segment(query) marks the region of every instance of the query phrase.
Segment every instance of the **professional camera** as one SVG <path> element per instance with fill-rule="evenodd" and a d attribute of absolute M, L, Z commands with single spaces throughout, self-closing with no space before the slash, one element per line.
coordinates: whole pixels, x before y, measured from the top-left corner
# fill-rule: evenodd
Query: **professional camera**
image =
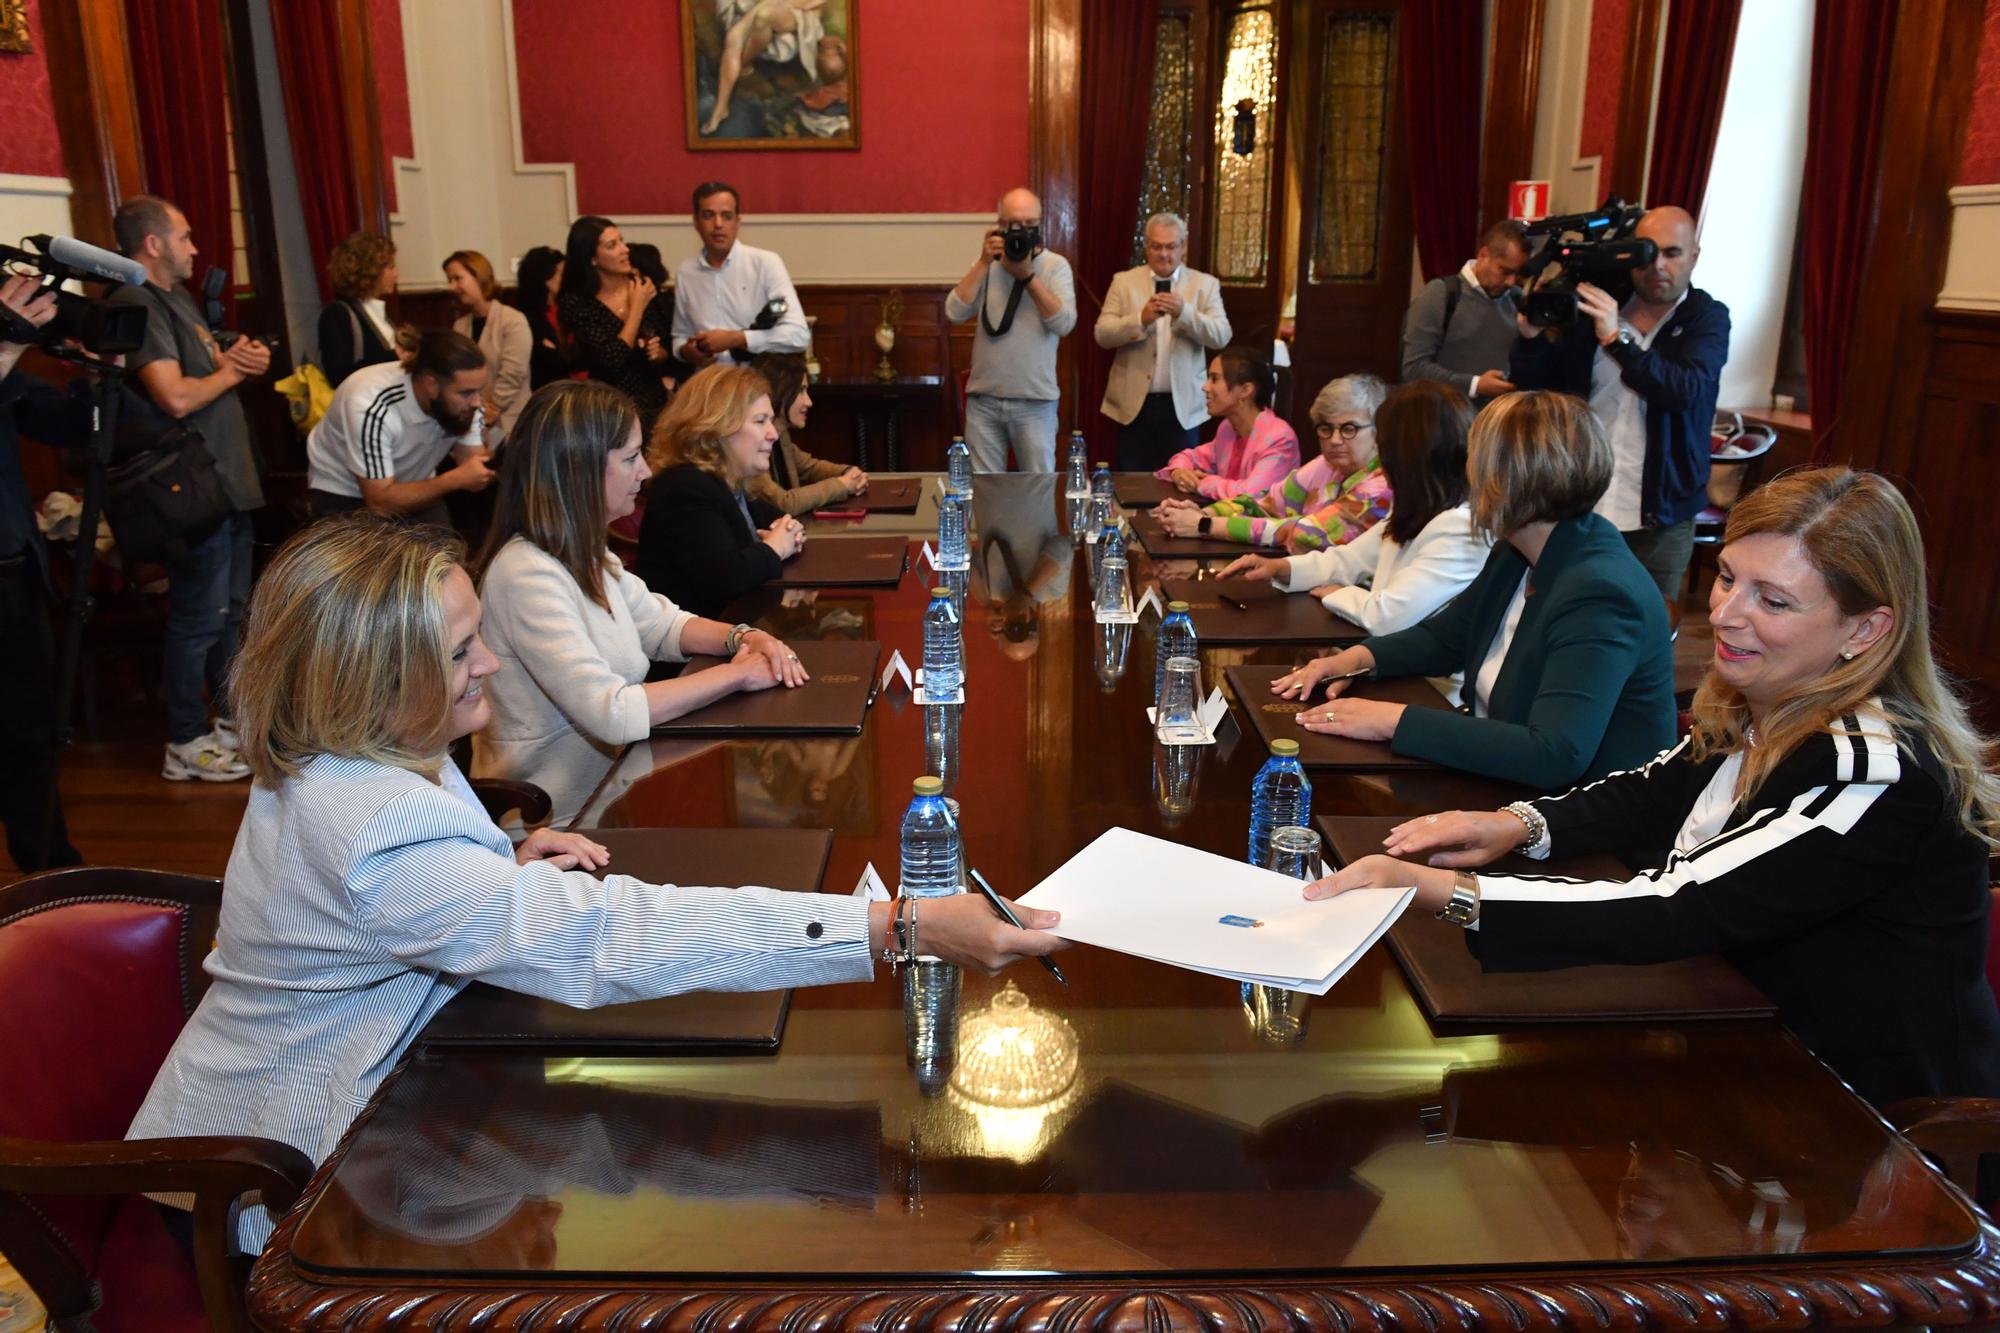
<path fill-rule="evenodd" d="M 1578 320 L 1577 285 L 1585 280 L 1604 290 L 1621 306 L 1632 295 L 1631 271 L 1654 263 L 1657 253 L 1655 242 L 1632 235 L 1644 210 L 1613 195 L 1595 212 L 1550 217 L 1525 228 L 1528 238 L 1545 238 L 1519 271 L 1523 294 L 1520 309 L 1529 322 L 1543 328 L 1569 326 Z M 1554 276 L 1546 276 L 1553 265 Z"/>
<path fill-rule="evenodd" d="M 1027 261 L 1043 243 L 1040 224 L 1015 222 L 1007 225 L 1002 231 L 1003 246 L 1005 257 L 1009 262 L 1018 263 Z"/>
<path fill-rule="evenodd" d="M 35 251 L 0 244 L 0 274 L 32 273 L 41 279 L 41 288 L 56 292 L 56 315 L 39 329 L 10 310 L 0 307 L 0 341 L 51 346 L 73 339 L 90 352 L 103 357 L 137 351 L 143 343 L 148 312 L 145 306 L 111 304 L 63 290 L 61 284 L 72 281 L 135 284 L 146 282 L 145 269 L 135 261 L 69 238 L 38 235 L 25 238 Z"/>

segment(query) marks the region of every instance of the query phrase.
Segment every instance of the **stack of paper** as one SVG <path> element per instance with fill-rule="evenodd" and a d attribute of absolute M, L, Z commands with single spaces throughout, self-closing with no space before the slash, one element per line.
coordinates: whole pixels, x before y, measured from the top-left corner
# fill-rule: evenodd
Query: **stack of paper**
<path fill-rule="evenodd" d="M 1414 889 L 1358 889 L 1316 903 L 1303 900 L 1300 883 L 1271 871 L 1122 828 L 1110 829 L 1019 900 L 1024 904 L 1063 914 L 1054 932 L 1062 937 L 1226 978 L 1322 995 L 1387 931 L 1411 901 Z"/>

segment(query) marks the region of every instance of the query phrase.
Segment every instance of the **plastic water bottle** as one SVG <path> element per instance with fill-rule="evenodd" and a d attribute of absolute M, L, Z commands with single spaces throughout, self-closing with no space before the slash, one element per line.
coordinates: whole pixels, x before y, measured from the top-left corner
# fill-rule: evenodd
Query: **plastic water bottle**
<path fill-rule="evenodd" d="M 924 620 L 923 643 L 923 685 L 926 699 L 933 701 L 950 700 L 962 687 L 963 679 L 961 623 L 952 601 L 949 587 L 933 587 Z"/>
<path fill-rule="evenodd" d="M 1115 507 L 1115 488 L 1108 465 L 1100 461 L 1096 465 L 1090 484 L 1090 494 L 1095 498 L 1100 498 Z"/>
<path fill-rule="evenodd" d="M 1090 492 L 1090 485 L 1088 451 L 1081 431 L 1073 431 L 1070 440 L 1066 468 L 1065 498 L 1087 497 Z"/>
<path fill-rule="evenodd" d="M 1199 658 L 1198 639 L 1189 614 L 1189 604 L 1181 599 L 1168 602 L 1167 611 L 1156 637 L 1156 673 L 1154 693 L 1154 706 L 1156 710 L 1160 707 L 1165 678 L 1166 663 L 1173 657 Z"/>
<path fill-rule="evenodd" d="M 1270 757 L 1256 775 L 1253 784 L 1247 860 L 1253 865 L 1264 867 L 1268 863 L 1270 838 L 1274 829 L 1287 826 L 1310 827 L 1311 784 L 1299 760 L 1299 743 L 1289 738 L 1271 742 Z"/>
<path fill-rule="evenodd" d="M 1108 559 L 1115 557 L 1124 560 L 1128 554 L 1121 524 L 1115 512 L 1107 509 L 1093 535 L 1090 546 L 1092 570 L 1093 589 L 1101 576 L 1103 564 Z"/>
<path fill-rule="evenodd" d="M 938 510 L 938 571 L 966 570 L 969 566 L 966 502 L 959 493 L 948 491 L 940 498 Z"/>
<path fill-rule="evenodd" d="M 971 495 L 973 486 L 972 459 L 963 436 L 954 436 L 948 448 L 946 491 L 966 498 Z"/>
<path fill-rule="evenodd" d="M 901 872 L 899 891 L 903 897 L 928 898 L 951 896 L 964 891 L 959 876 L 960 836 L 942 793 L 942 784 L 936 776 L 922 776 L 913 781 L 914 798 L 902 820 L 900 840 Z"/>

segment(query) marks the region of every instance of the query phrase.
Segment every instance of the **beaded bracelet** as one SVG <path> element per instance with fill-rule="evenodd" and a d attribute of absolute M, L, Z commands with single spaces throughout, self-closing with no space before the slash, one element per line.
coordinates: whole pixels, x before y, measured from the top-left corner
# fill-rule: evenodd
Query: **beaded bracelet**
<path fill-rule="evenodd" d="M 1532 805 L 1524 801 L 1518 801 L 1503 807 L 1504 812 L 1514 816 L 1526 826 L 1529 837 L 1521 847 L 1523 852 L 1531 852 L 1542 847 L 1548 837 L 1548 827 L 1545 817 Z"/>

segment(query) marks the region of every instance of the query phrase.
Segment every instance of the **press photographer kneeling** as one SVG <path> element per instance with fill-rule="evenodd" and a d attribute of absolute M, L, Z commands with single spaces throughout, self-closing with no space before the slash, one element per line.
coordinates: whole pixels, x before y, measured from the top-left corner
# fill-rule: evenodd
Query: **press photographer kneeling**
<path fill-rule="evenodd" d="M 1694 219 L 1680 207 L 1656 207 L 1635 222 L 1614 200 L 1602 214 L 1548 220 L 1529 231 L 1548 238 L 1524 271 L 1545 269 L 1566 232 L 1583 232 L 1587 244 L 1568 247 L 1560 286 L 1573 288 L 1573 305 L 1547 282 L 1528 289 L 1517 323 L 1521 336 L 1511 355 L 1510 379 L 1517 388 L 1560 390 L 1587 399 L 1615 450 L 1614 479 L 1595 511 L 1613 523 L 1670 600 L 1677 600 L 1691 553 L 1694 516 L 1706 503 L 1711 431 L 1731 331 L 1728 307 L 1689 283 L 1699 255 Z M 1592 250 L 1624 255 L 1630 242 L 1648 242 L 1629 251 L 1636 267 L 1606 271 Z"/>

